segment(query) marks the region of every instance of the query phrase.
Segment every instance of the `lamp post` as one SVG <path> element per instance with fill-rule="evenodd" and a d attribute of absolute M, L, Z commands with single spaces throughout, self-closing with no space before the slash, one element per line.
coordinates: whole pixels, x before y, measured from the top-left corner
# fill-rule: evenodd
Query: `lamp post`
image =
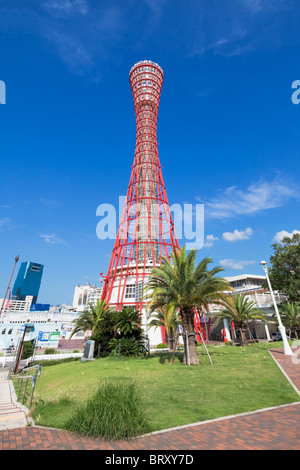
<path fill-rule="evenodd" d="M 275 299 L 271 284 L 268 273 L 267 261 L 261 261 L 260 265 L 261 265 L 266 275 L 267 280 L 270 292 L 274 307 L 279 326 L 278 327 L 280 333 L 283 341 L 284 350 L 284 354 L 287 355 L 293 355 L 293 353 L 288 342 L 286 335 L 285 327 L 283 325 L 281 319 Z"/>

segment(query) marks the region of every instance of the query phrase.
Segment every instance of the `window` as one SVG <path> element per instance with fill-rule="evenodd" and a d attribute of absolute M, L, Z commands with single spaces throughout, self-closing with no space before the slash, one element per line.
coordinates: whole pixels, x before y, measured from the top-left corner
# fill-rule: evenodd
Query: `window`
<path fill-rule="evenodd" d="M 39 273 L 40 269 L 40 266 L 34 265 L 31 267 L 32 272 L 33 271 L 38 271 Z"/>
<path fill-rule="evenodd" d="M 125 294 L 125 298 L 135 298 L 135 285 L 127 285 L 126 287 Z"/>

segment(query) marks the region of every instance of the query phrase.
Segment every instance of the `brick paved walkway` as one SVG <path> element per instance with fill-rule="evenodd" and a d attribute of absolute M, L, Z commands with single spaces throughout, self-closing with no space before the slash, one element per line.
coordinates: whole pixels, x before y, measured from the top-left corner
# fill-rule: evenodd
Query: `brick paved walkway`
<path fill-rule="evenodd" d="M 80 437 L 68 432 L 53 429 L 38 427 L 32 427 L 13 429 L 0 432 L 0 450 L 126 450 L 130 451 L 141 450 L 188 450 L 192 451 L 200 449 L 207 450 L 262 450 L 266 449 L 291 450 L 300 450 L 300 402 L 274 408 L 221 419 L 190 426 L 164 431 L 141 437 L 135 440 L 111 442 Z M 271 350 L 273 355 L 297 386 L 300 384 L 300 364 L 294 364 L 290 358 L 286 357 L 278 351 Z"/>
<path fill-rule="evenodd" d="M 252 450 L 276 449 L 281 450 L 300 450 L 300 403 L 253 413 L 169 431 L 153 434 L 129 441 L 108 442 L 80 437 L 68 432 L 52 429 L 35 427 L 21 428 L 4 431 L 0 433 L 0 449 L 5 450 L 126 450 L 213 450 L 247 449 Z"/>
<path fill-rule="evenodd" d="M 300 393 L 300 345 L 299 348 L 291 348 L 295 356 L 292 360 L 290 356 L 285 356 L 282 349 L 278 349 L 270 350 L 271 354 L 280 367 L 285 373 L 289 378 L 290 380 L 298 390 L 298 393 Z"/>

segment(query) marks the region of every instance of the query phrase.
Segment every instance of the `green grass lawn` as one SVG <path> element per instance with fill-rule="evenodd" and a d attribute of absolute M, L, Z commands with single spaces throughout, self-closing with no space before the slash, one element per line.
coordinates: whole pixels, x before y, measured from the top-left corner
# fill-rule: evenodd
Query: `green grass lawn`
<path fill-rule="evenodd" d="M 209 351 L 214 364 L 212 367 L 203 347 L 199 349 L 200 366 L 186 366 L 182 364 L 182 354 L 178 353 L 173 365 L 169 364 L 170 355 L 165 353 L 158 354 L 145 358 L 120 359 L 116 358 L 106 358 L 88 362 L 77 361 L 42 368 L 41 376 L 37 383 L 33 413 L 35 424 L 63 429 L 66 421 L 71 415 L 77 405 L 83 403 L 97 390 L 99 383 L 110 381 L 134 382 L 141 394 L 149 418 L 150 430 L 153 431 L 224 416 L 299 401 L 300 398 L 288 382 L 268 352 L 268 348 L 280 347 L 281 343 L 274 345 L 260 343 L 242 347 L 220 347 L 210 346 Z"/>

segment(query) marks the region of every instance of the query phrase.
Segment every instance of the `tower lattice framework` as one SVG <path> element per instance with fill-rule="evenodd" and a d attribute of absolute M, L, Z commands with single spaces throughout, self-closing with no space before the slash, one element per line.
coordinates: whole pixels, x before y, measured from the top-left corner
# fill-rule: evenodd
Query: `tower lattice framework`
<path fill-rule="evenodd" d="M 169 258 L 173 249 L 179 248 L 162 174 L 157 147 L 157 115 L 163 79 L 163 71 L 159 65 L 150 61 L 141 61 L 134 65 L 130 71 L 129 77 L 133 98 L 136 117 L 136 140 L 135 155 L 124 207 L 107 274 L 104 278 L 102 297 L 118 310 L 128 305 L 134 305 L 141 311 L 144 304 L 141 292 L 153 268 L 162 263 L 162 257 Z"/>

